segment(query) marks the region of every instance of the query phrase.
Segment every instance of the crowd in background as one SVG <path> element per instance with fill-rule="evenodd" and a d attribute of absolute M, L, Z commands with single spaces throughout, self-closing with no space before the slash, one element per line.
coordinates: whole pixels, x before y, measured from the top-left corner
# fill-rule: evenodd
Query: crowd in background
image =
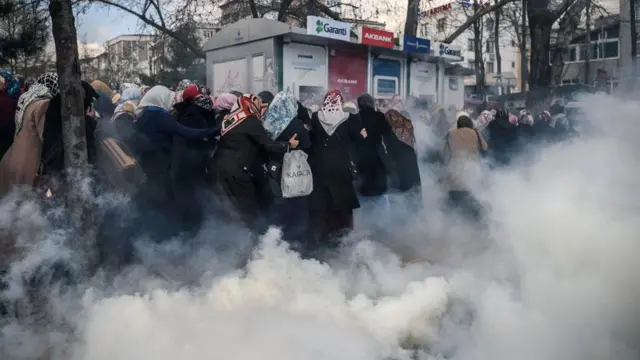
<path fill-rule="evenodd" d="M 522 150 L 541 141 L 561 141 L 573 133 L 561 105 L 535 115 L 523 109 L 517 116 L 499 108 L 479 109 L 472 113 L 460 112 L 452 119 L 443 109 L 428 103 L 415 102 L 407 109 L 399 96 L 381 103 L 366 93 L 347 103 L 338 89 L 328 91 L 316 112 L 306 109 L 288 89 L 274 94 L 266 90 L 258 94 L 230 92 L 213 96 L 209 90 L 188 80 L 181 81 L 173 90 L 161 85 L 150 87 L 133 84 L 109 85 L 96 79 L 93 83 L 83 82 L 85 115 L 89 162 L 92 166 L 93 192 L 115 191 L 128 194 L 131 202 L 104 211 L 98 234 L 101 262 L 120 266 L 137 261 L 132 241 L 144 235 L 159 243 L 183 234 L 196 235 L 207 218 L 213 217 L 226 223 L 236 223 L 260 233 L 270 225 L 279 225 L 283 231 L 283 238 L 299 251 L 312 253 L 319 248 L 332 247 L 354 227 L 354 209 L 367 214 L 382 213 L 393 222 L 394 207 L 417 212 L 422 204 L 419 163 L 423 161 L 440 170 L 443 190 L 448 193 L 449 205 L 476 220 L 481 218 L 483 210 L 472 194 L 473 168 L 486 161 L 493 166 L 505 166 Z M 0 193 L 7 194 L 17 186 L 34 188 L 45 200 L 63 196 L 66 191 L 60 93 L 56 73 L 44 73 L 28 87 L 6 71 L 0 71 Z M 313 191 L 306 196 L 284 198 L 281 192 L 282 165 L 285 154 L 295 150 L 304 151 L 313 179 Z M 431 131 L 425 153 L 417 147 L 414 124 L 418 121 Z"/>

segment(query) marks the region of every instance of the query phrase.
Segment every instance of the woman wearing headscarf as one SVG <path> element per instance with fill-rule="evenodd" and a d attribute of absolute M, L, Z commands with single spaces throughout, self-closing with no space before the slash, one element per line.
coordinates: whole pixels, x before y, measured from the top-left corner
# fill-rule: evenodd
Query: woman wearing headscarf
<path fill-rule="evenodd" d="M 406 206 L 412 210 L 416 210 L 420 208 L 422 204 L 421 181 L 416 148 L 416 141 L 413 124 L 409 117 L 391 108 L 385 115 L 387 121 L 391 128 L 393 134 L 386 143 L 391 164 L 392 173 L 390 177 L 393 181 L 390 186 L 390 193 L 401 193 Z"/>
<path fill-rule="evenodd" d="M 129 146 L 134 134 L 135 111 L 141 99 L 141 93 L 139 89 L 135 88 L 127 88 L 122 94 L 116 106 L 110 119 L 104 119 L 98 122 L 96 138 L 114 137 Z"/>
<path fill-rule="evenodd" d="M 285 153 L 291 148 L 296 148 L 299 143 L 296 134 L 287 140 L 280 142 L 273 140 L 263 126 L 262 120 L 266 107 L 258 96 L 250 94 L 238 97 L 230 112 L 222 122 L 221 136 L 217 150 L 212 161 L 213 180 L 217 187 L 234 205 L 242 221 L 250 228 L 256 227 L 259 214 L 259 206 L 256 189 L 251 168 L 261 152 L 274 153 Z"/>
<path fill-rule="evenodd" d="M 264 126 L 271 138 L 278 142 L 285 142 L 296 135 L 299 142 L 296 150 L 308 151 L 311 145 L 309 135 L 302 120 L 298 118 L 298 104 L 293 94 L 289 91 L 278 92 L 272 100 L 264 116 Z M 269 223 L 281 226 L 285 239 L 299 243 L 305 239 L 308 228 L 308 197 L 302 197 L 285 199 L 277 194 L 272 194 L 267 211 L 269 218 Z M 281 172 L 277 170 L 282 168 L 284 153 L 270 153 L 266 162 L 267 179 L 263 182 L 265 192 L 269 191 L 269 184 L 281 185 Z"/>
<path fill-rule="evenodd" d="M 258 97 L 260 97 L 264 104 L 268 105 L 272 104 L 271 103 L 274 99 L 274 95 L 270 91 L 266 91 L 266 90 L 259 93 L 258 92 Z"/>
<path fill-rule="evenodd" d="M 237 100 L 237 96 L 230 93 L 223 93 L 215 98 L 214 106 L 216 126 L 221 127 L 224 117 L 229 114 L 230 110 L 235 104 Z"/>
<path fill-rule="evenodd" d="M 10 190 L 12 186 L 19 185 L 35 186 L 37 178 L 41 183 L 48 178 L 55 177 L 64 169 L 64 158 L 62 142 L 61 100 L 59 92 L 57 73 L 45 73 L 39 77 L 27 92 L 20 97 L 16 117 L 16 134 L 13 143 L 0 162 L 0 192 L 5 193 Z M 85 92 L 84 107 L 88 114 L 91 109 L 91 105 L 97 95 L 91 86 L 84 81 L 82 85 Z M 92 119 L 87 119 L 87 148 L 92 162 L 95 152 L 93 137 Z"/>
<path fill-rule="evenodd" d="M 14 118 L 17 105 L 17 101 L 21 93 L 19 81 L 9 72 L 3 69 L 0 69 L 0 159 L 12 144 L 15 131 L 15 123 Z"/>
<path fill-rule="evenodd" d="M 354 144 L 361 142 L 366 136 L 366 132 L 363 128 L 357 115 L 349 114 L 343 110 L 343 98 L 341 93 L 335 89 L 330 91 L 325 95 L 323 105 L 320 110 L 312 115 L 310 136 L 311 140 L 311 146 L 308 160 L 312 170 L 314 185 L 314 189 L 309 198 L 310 204 L 312 236 L 317 245 L 337 245 L 332 241 L 340 237 L 353 228 L 353 209 L 359 208 L 360 204 L 353 184 L 355 173 L 350 151 Z"/>
<path fill-rule="evenodd" d="M 173 104 L 174 92 L 163 86 L 154 86 L 142 99 L 135 111 L 136 117 L 134 128 L 136 132 L 131 142 L 131 146 L 147 179 L 135 195 L 134 199 L 144 217 L 142 221 L 146 221 L 153 224 L 151 238 L 159 242 L 177 233 L 174 220 L 178 215 L 172 205 L 173 197 L 171 174 L 171 156 L 173 148 L 174 138 L 180 138 L 190 140 L 204 139 L 216 133 L 216 128 L 193 128 L 187 127 L 177 122 L 170 113 Z"/>
<path fill-rule="evenodd" d="M 357 101 L 361 123 L 367 132 L 368 136 L 356 146 L 356 162 L 358 173 L 358 177 L 356 181 L 356 188 L 364 211 L 369 215 L 382 210 L 388 210 L 388 199 L 384 196 L 388 188 L 388 176 L 394 171 L 390 167 L 390 158 L 388 152 L 388 146 L 391 128 L 384 115 L 376 110 L 375 99 L 369 94 L 365 93 L 358 96 Z"/>
<path fill-rule="evenodd" d="M 450 206 L 461 211 L 463 215 L 478 220 L 481 214 L 481 207 L 471 192 L 478 181 L 482 178 L 480 174 L 480 159 L 487 150 L 487 143 L 480 134 L 473 126 L 473 122 L 467 113 L 459 112 L 457 118 L 457 128 L 450 131 L 446 136 L 443 151 L 443 156 L 445 168 L 445 187 L 448 194 Z"/>
<path fill-rule="evenodd" d="M 100 80 L 95 80 L 91 83 L 91 87 L 95 89 L 97 93 L 97 91 L 101 91 L 107 94 L 107 98 L 111 98 L 114 94 L 114 91 L 104 82 Z"/>
<path fill-rule="evenodd" d="M 95 90 L 99 96 L 99 97 L 94 105 L 94 108 L 97 114 L 99 119 L 108 120 L 112 118 L 115 108 L 115 107 L 112 101 L 113 91 L 103 82 L 99 80 L 95 80 L 92 84 L 92 86 Z"/>
<path fill-rule="evenodd" d="M 198 200 L 203 197 L 199 196 L 207 186 L 207 176 L 206 169 L 210 154 L 215 144 L 215 138 L 202 138 L 191 140 L 175 136 L 173 140 L 173 146 L 171 162 L 171 176 L 178 213 L 181 217 L 182 228 L 191 231 L 197 231 L 204 220 L 204 215 L 202 211 L 202 203 Z M 178 123 L 190 128 L 208 128 L 214 126 L 213 113 L 213 103 L 209 96 L 199 94 L 191 100 L 180 105 Z"/>
<path fill-rule="evenodd" d="M 516 147 L 518 138 L 517 117 L 512 116 L 507 111 L 502 109 L 496 112 L 495 120 L 490 122 L 486 128 L 488 136 L 488 140 L 491 144 L 490 149 L 490 156 L 497 165 L 507 165 L 509 162 Z"/>

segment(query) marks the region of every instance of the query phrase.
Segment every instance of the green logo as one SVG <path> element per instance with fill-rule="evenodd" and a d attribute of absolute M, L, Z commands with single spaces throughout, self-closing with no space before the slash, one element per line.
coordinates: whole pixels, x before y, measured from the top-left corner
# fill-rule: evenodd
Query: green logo
<path fill-rule="evenodd" d="M 319 33 L 323 32 L 324 23 L 320 20 L 317 20 L 316 25 L 316 32 Z"/>

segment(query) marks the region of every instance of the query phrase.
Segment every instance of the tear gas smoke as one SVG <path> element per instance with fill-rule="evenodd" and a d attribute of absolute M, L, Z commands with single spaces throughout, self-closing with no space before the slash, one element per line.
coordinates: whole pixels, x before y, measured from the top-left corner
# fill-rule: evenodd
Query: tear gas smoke
<path fill-rule="evenodd" d="M 247 233 L 220 228 L 214 219 L 199 236 L 198 245 L 140 246 L 146 250 L 142 266 L 124 271 L 114 280 L 92 279 L 62 296 L 59 292 L 50 295 L 58 305 L 53 311 L 72 332 L 54 326 L 24 335 L 25 324 L 4 323 L 2 346 L 14 358 L 29 358 L 23 350 L 46 341 L 54 348 L 51 358 L 85 360 L 123 360 L 228 359 L 251 360 L 315 359 L 348 360 L 394 359 L 525 360 L 627 360 L 638 359 L 640 327 L 640 281 L 636 259 L 640 251 L 640 217 L 636 188 L 640 173 L 635 116 L 640 110 L 640 103 L 624 102 L 602 96 L 590 98 L 585 120 L 598 129 L 594 135 L 547 147 L 525 155 L 525 160 L 508 168 L 488 172 L 476 191 L 489 210 L 486 227 L 467 224 L 441 208 L 442 194 L 430 169 L 422 172 L 424 212 L 400 211 L 378 231 L 367 232 L 367 226 L 384 220 L 379 216 L 363 216 L 341 250 L 326 263 L 302 259 L 279 240 L 279 231 L 272 229 L 262 237 L 246 268 L 233 269 L 233 243 L 249 244 Z M 4 202 L 0 227 L 23 233 L 22 238 L 36 238 L 27 224 L 40 228 L 49 226 L 30 205 L 9 199 Z M 401 257 L 423 257 L 430 262 L 404 264 Z M 13 264 L 12 270 L 20 272 L 35 256 Z M 425 144 L 426 130 L 416 122 L 419 144 Z M 47 241 L 60 246 L 59 233 L 48 231 Z M 38 249 L 52 253 L 53 247 L 43 246 Z M 173 282 L 182 275 L 190 280 Z M 9 286 L 14 297 L 20 292 Z M 54 330 L 67 335 L 54 337 Z"/>

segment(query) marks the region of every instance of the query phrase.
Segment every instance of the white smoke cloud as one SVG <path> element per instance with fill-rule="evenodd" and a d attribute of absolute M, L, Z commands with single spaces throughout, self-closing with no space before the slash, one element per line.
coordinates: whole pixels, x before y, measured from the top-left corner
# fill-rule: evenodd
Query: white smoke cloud
<path fill-rule="evenodd" d="M 401 359 L 509 360 L 565 360 L 638 359 L 640 281 L 636 257 L 640 253 L 637 188 L 640 161 L 636 139 L 640 132 L 634 122 L 640 104 L 601 97 L 590 98 L 585 121 L 590 121 L 595 134 L 532 152 L 517 165 L 488 173 L 478 193 L 488 212 L 486 226 L 472 226 L 442 210 L 440 202 L 443 196 L 431 171 L 423 171 L 424 213 L 405 211 L 402 226 L 386 228 L 384 234 L 357 231 L 328 263 L 301 258 L 280 241 L 278 231 L 272 229 L 263 237 L 245 268 L 229 271 L 215 265 L 224 260 L 224 252 L 203 257 L 204 249 L 179 265 L 204 269 L 200 280 L 175 285 L 144 272 L 126 275 L 136 280 L 125 286 L 122 278 L 105 286 L 95 279 L 83 286 L 81 303 L 65 307 L 66 320 L 74 325 L 73 338 L 53 343 L 68 350 L 56 359 L 93 360 L 159 360 L 224 358 L 242 360 L 324 359 L 339 360 Z M 211 244 L 230 238 L 208 228 L 202 234 Z M 430 262 L 405 264 L 403 259 L 423 257 Z"/>

